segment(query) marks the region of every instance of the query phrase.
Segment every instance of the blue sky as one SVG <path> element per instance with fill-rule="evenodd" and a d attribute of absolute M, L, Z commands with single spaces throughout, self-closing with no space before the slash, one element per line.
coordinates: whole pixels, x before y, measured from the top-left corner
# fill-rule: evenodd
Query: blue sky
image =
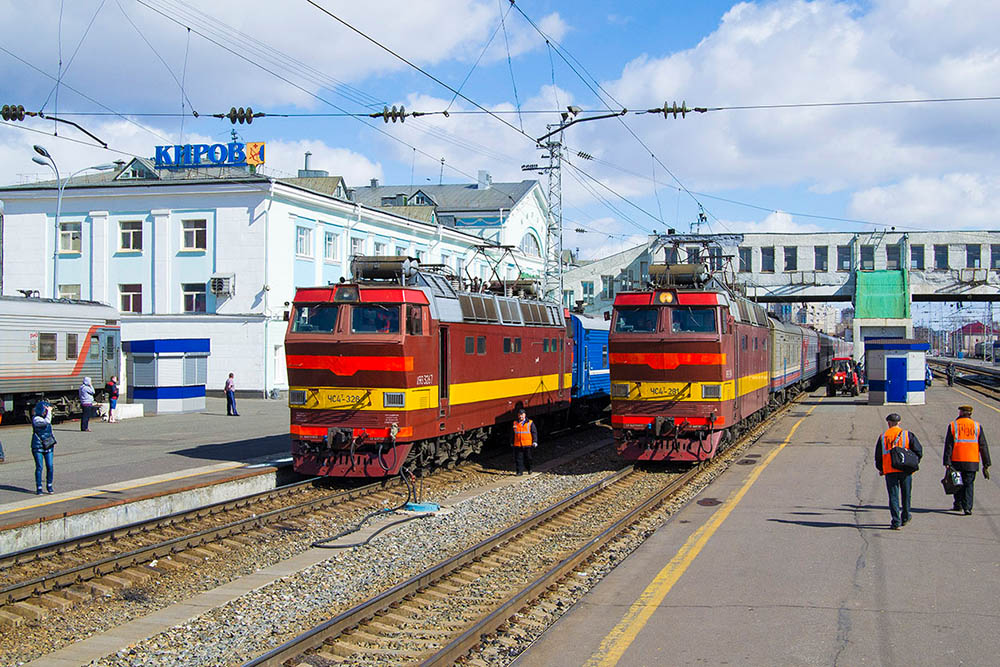
<path fill-rule="evenodd" d="M 519 165 L 543 161 L 532 143 L 569 103 L 595 113 L 609 106 L 643 109 L 685 99 L 689 106 L 732 106 L 1000 95 L 1000 54 L 993 29 L 1000 24 L 999 3 L 973 0 L 706 2 L 519 1 L 513 10 L 507 0 L 424 0 L 412 3 L 351 3 L 322 0 L 319 4 L 443 81 L 461 91 L 477 103 L 494 111 L 545 110 L 548 114 L 501 115 L 524 135 L 483 114 L 434 115 L 397 124 L 342 118 L 263 118 L 236 128 L 245 139 L 268 142 L 268 174 L 293 174 L 308 149 L 314 165 L 359 186 L 376 176 L 384 183 L 438 182 L 443 157 L 445 182 L 469 182 L 484 168 L 498 181 L 528 178 Z M 703 205 L 713 231 L 771 231 L 868 230 L 877 225 L 902 229 L 997 228 L 994 206 L 1000 187 L 995 117 L 1000 101 L 768 110 L 726 110 L 668 120 L 651 114 L 581 123 L 564 133 L 570 162 L 564 170 L 565 244 L 589 258 L 630 246 L 653 229 L 687 229 Z M 49 122 L 0 123 L 0 182 L 15 183 L 48 176 L 30 160 L 32 143 L 44 143 L 65 172 L 131 155 L 152 156 L 155 145 L 180 141 L 181 118 L 140 115 L 181 112 L 182 91 L 201 116 L 183 118 L 184 142 L 220 141 L 234 126 L 207 115 L 246 105 L 271 113 L 320 113 L 337 111 L 315 95 L 351 112 L 367 112 L 398 103 L 417 111 L 472 111 L 470 103 L 351 32 L 308 2 L 140 0 L 41 0 L 30 5 L 0 0 L 0 15 L 20 30 L 6 33 L 0 57 L 5 102 L 67 115 L 119 151 L 103 151 L 74 129 L 60 126 L 57 139 Z M 52 79 L 58 70 L 60 35 L 65 74 L 56 101 Z M 550 49 L 525 15 L 558 45 Z M 111 109 L 122 116 L 71 115 Z M 231 45 L 243 60 L 205 38 Z M 858 223 L 831 221 L 817 216 L 862 220 Z"/>

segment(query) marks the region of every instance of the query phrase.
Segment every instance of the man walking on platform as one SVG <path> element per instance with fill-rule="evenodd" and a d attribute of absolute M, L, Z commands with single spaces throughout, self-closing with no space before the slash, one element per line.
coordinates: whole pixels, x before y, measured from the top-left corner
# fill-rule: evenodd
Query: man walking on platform
<path fill-rule="evenodd" d="M 235 385 L 234 374 L 230 373 L 225 383 L 224 389 L 227 401 L 227 416 L 239 416 L 236 408 L 235 393 Z"/>
<path fill-rule="evenodd" d="M 970 418 L 974 409 L 969 404 L 958 407 L 959 417 L 950 423 L 946 432 L 943 460 L 946 471 L 950 468 L 960 472 L 963 485 L 955 495 L 955 502 L 953 509 L 963 511 L 964 515 L 972 515 L 974 495 L 974 482 L 981 460 L 985 479 L 990 479 L 989 469 L 991 462 L 986 436 L 980 424 Z"/>
<path fill-rule="evenodd" d="M 532 466 L 532 448 L 537 446 L 537 430 L 533 422 L 527 419 L 525 410 L 521 407 L 517 412 L 517 420 L 513 423 L 512 443 L 514 454 L 516 474 L 521 476 L 525 469 L 530 475 Z"/>
<path fill-rule="evenodd" d="M 897 413 L 891 413 L 886 417 L 887 429 L 877 440 L 874 455 L 875 465 L 879 473 L 884 476 L 887 489 L 892 529 L 897 530 L 911 520 L 910 508 L 911 504 L 912 472 L 901 471 L 892 465 L 890 450 L 894 447 L 900 447 L 911 450 L 919 460 L 922 456 L 922 448 L 916 436 L 898 426 L 901 419 Z"/>

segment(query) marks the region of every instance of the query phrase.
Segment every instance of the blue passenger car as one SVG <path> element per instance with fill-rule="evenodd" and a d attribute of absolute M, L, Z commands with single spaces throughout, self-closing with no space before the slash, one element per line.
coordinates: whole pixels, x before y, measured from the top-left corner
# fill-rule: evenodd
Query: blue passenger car
<path fill-rule="evenodd" d="M 610 377 L 608 344 L 610 321 L 577 313 L 570 313 L 569 322 L 572 329 L 573 350 L 572 375 L 572 400 L 575 410 L 592 413 L 596 416 L 608 407 L 610 399 Z"/>

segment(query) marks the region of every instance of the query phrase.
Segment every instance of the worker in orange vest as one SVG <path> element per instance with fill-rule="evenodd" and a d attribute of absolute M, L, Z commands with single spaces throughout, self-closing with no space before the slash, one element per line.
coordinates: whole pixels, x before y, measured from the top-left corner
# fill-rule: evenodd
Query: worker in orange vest
<path fill-rule="evenodd" d="M 890 450 L 897 446 L 912 450 L 919 460 L 922 456 L 922 448 L 916 435 L 899 427 L 900 416 L 894 412 L 886 416 L 887 428 L 879 437 L 876 443 L 874 457 L 875 465 L 879 473 L 884 476 L 887 490 L 891 517 L 891 529 L 897 530 L 911 520 L 910 508 L 911 504 L 912 472 L 904 472 L 892 467 Z"/>
<path fill-rule="evenodd" d="M 969 404 L 958 407 L 959 417 L 950 423 L 946 432 L 943 460 L 946 471 L 950 468 L 960 472 L 963 485 L 955 495 L 954 511 L 963 511 L 964 515 L 972 515 L 975 477 L 982 461 L 984 478 L 990 479 L 989 469 L 991 461 L 986 437 L 981 425 L 971 418 L 973 408 Z"/>
<path fill-rule="evenodd" d="M 530 475 L 532 464 L 532 450 L 538 443 L 537 430 L 533 422 L 526 417 L 526 411 L 520 407 L 517 412 L 517 420 L 513 423 L 512 442 L 516 474 L 523 475 L 525 468 Z"/>

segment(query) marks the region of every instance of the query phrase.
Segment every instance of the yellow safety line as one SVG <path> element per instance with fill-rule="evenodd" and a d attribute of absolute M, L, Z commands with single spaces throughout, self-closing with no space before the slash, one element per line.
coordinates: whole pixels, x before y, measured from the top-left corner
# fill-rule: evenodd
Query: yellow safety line
<path fill-rule="evenodd" d="M 45 502 L 0 511 L 0 515 L 42 507 L 62 502 L 91 497 L 103 493 L 109 493 L 134 489 L 155 484 L 175 481 L 226 470 L 234 469 L 246 465 L 243 463 L 234 463 L 233 465 L 164 479 L 160 479 L 130 486 L 111 489 L 91 489 L 91 493 L 69 496 L 64 496 Z"/>
<path fill-rule="evenodd" d="M 1000 412 L 1000 409 L 994 406 L 984 402 L 976 397 L 972 395 L 962 391 L 954 387 L 952 387 L 955 391 L 995 411 Z"/>
<path fill-rule="evenodd" d="M 623 618 L 605 638 L 590 659 L 585 663 L 585 667 L 592 667 L 616 665 L 668 593 L 698 555 L 708 541 L 725 520 L 770 463 L 790 441 L 799 426 L 816 408 L 818 403 L 793 425 L 784 441 L 770 453 L 752 473 L 742 487 L 728 498 L 704 525 L 694 532 L 671 560 L 656 576 L 631 606 Z"/>

